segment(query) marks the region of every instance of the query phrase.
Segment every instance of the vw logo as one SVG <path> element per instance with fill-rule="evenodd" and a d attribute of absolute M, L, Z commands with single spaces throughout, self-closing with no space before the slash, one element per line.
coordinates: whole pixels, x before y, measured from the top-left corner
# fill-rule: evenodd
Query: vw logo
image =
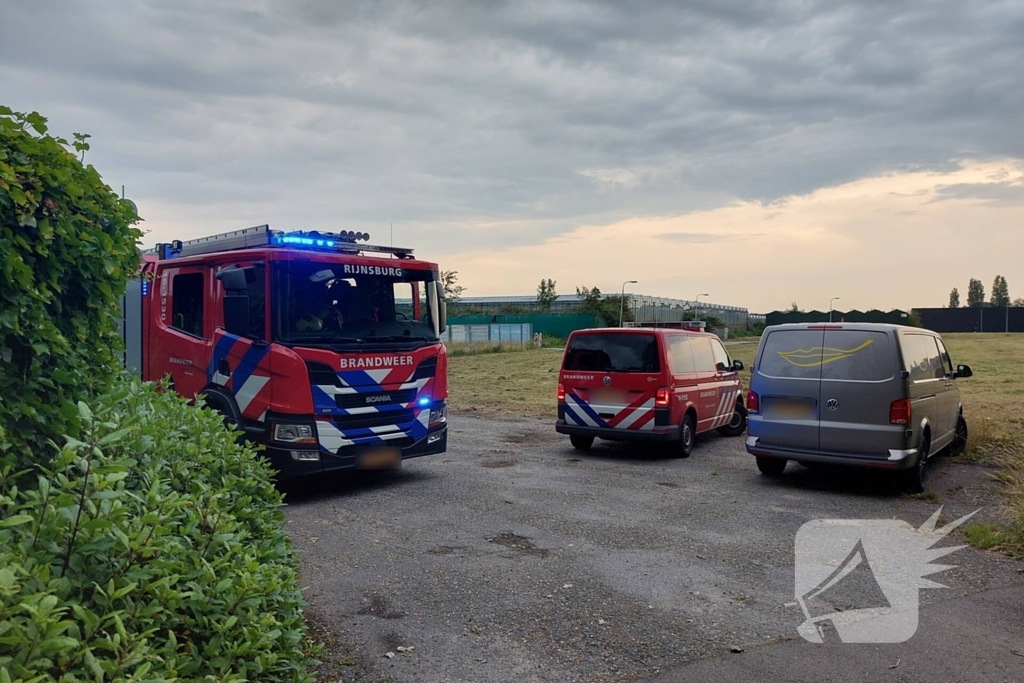
<path fill-rule="evenodd" d="M 829 399 L 826 403 L 827 408 L 832 411 L 837 411 L 841 403 L 836 399 Z"/>
<path fill-rule="evenodd" d="M 612 382 L 612 378 L 609 376 L 605 376 L 603 379 L 603 383 L 605 386 L 609 386 Z"/>

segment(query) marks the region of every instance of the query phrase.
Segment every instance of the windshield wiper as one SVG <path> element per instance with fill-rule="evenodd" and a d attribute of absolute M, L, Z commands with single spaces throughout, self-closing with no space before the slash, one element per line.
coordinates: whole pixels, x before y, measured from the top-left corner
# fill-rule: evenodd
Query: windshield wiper
<path fill-rule="evenodd" d="M 379 341 L 432 341 L 431 338 L 424 336 L 402 335 L 388 335 L 386 336 L 371 336 L 369 340 L 371 343 Z"/>
<path fill-rule="evenodd" d="M 360 338 L 345 338 L 341 339 L 336 338 L 329 340 L 328 345 L 329 347 L 342 346 L 359 345 L 368 343 L 367 340 Z"/>

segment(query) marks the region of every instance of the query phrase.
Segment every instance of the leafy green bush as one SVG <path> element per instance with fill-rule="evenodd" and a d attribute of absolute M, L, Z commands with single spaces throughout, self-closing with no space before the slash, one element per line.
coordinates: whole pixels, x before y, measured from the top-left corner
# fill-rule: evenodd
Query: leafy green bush
<path fill-rule="evenodd" d="M 0 473 L 0 681 L 306 681 L 307 656 L 296 561 L 283 527 L 282 498 L 272 484 L 268 464 L 249 447 L 238 445 L 216 414 L 195 408 L 173 394 L 131 381 L 76 409 L 82 428 L 78 438 L 69 438 L 51 465 L 38 467 L 31 488 L 18 488 L 23 480 L 8 463 Z"/>
<path fill-rule="evenodd" d="M 47 135 L 46 119 L 36 113 L 20 114 L 0 105 L 0 398 L 0 455 L 7 445 L 38 460 L 48 440 L 75 430 L 76 402 L 110 381 L 116 368 L 116 353 L 120 345 L 116 324 L 117 306 L 128 277 L 138 268 L 139 259 L 136 243 L 141 233 L 130 226 L 138 219 L 133 209 L 102 182 L 97 170 L 80 162 L 65 140 Z M 87 136 L 77 134 L 71 147 L 82 154 L 88 149 Z"/>

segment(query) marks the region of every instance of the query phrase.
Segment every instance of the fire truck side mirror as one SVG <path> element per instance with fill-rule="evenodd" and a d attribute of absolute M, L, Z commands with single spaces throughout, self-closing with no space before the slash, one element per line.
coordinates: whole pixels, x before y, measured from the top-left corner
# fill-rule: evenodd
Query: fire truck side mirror
<path fill-rule="evenodd" d="M 238 267 L 233 267 L 222 270 L 217 273 L 217 279 L 220 280 L 224 288 L 229 293 L 247 292 L 246 270 Z"/>
<path fill-rule="evenodd" d="M 436 282 L 437 295 L 438 301 L 438 329 L 439 333 L 445 332 L 447 325 L 447 317 L 446 302 L 444 299 L 444 288 L 442 282 Z"/>

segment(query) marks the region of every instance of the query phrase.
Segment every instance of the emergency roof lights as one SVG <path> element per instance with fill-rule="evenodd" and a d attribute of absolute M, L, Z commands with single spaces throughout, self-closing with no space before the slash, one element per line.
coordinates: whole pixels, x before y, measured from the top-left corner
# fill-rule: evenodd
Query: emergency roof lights
<path fill-rule="evenodd" d="M 369 239 L 369 233 L 346 231 L 342 231 L 338 233 L 320 233 L 316 231 L 295 231 L 286 233 L 274 231 L 272 235 L 272 244 L 294 246 L 332 249 L 340 245 L 353 244 L 358 241 L 365 241 Z"/>
<path fill-rule="evenodd" d="M 268 224 L 185 241 L 178 240 L 157 244 L 151 252 L 156 254 L 159 259 L 165 259 L 263 247 L 281 247 L 338 252 L 352 254 L 362 252 L 389 254 L 401 259 L 412 258 L 413 249 L 391 246 L 387 247 L 367 244 L 357 245 L 356 242 L 369 240 L 370 235 L 364 232 L 342 231 L 335 233 L 312 231 L 289 231 L 271 230 Z"/>

